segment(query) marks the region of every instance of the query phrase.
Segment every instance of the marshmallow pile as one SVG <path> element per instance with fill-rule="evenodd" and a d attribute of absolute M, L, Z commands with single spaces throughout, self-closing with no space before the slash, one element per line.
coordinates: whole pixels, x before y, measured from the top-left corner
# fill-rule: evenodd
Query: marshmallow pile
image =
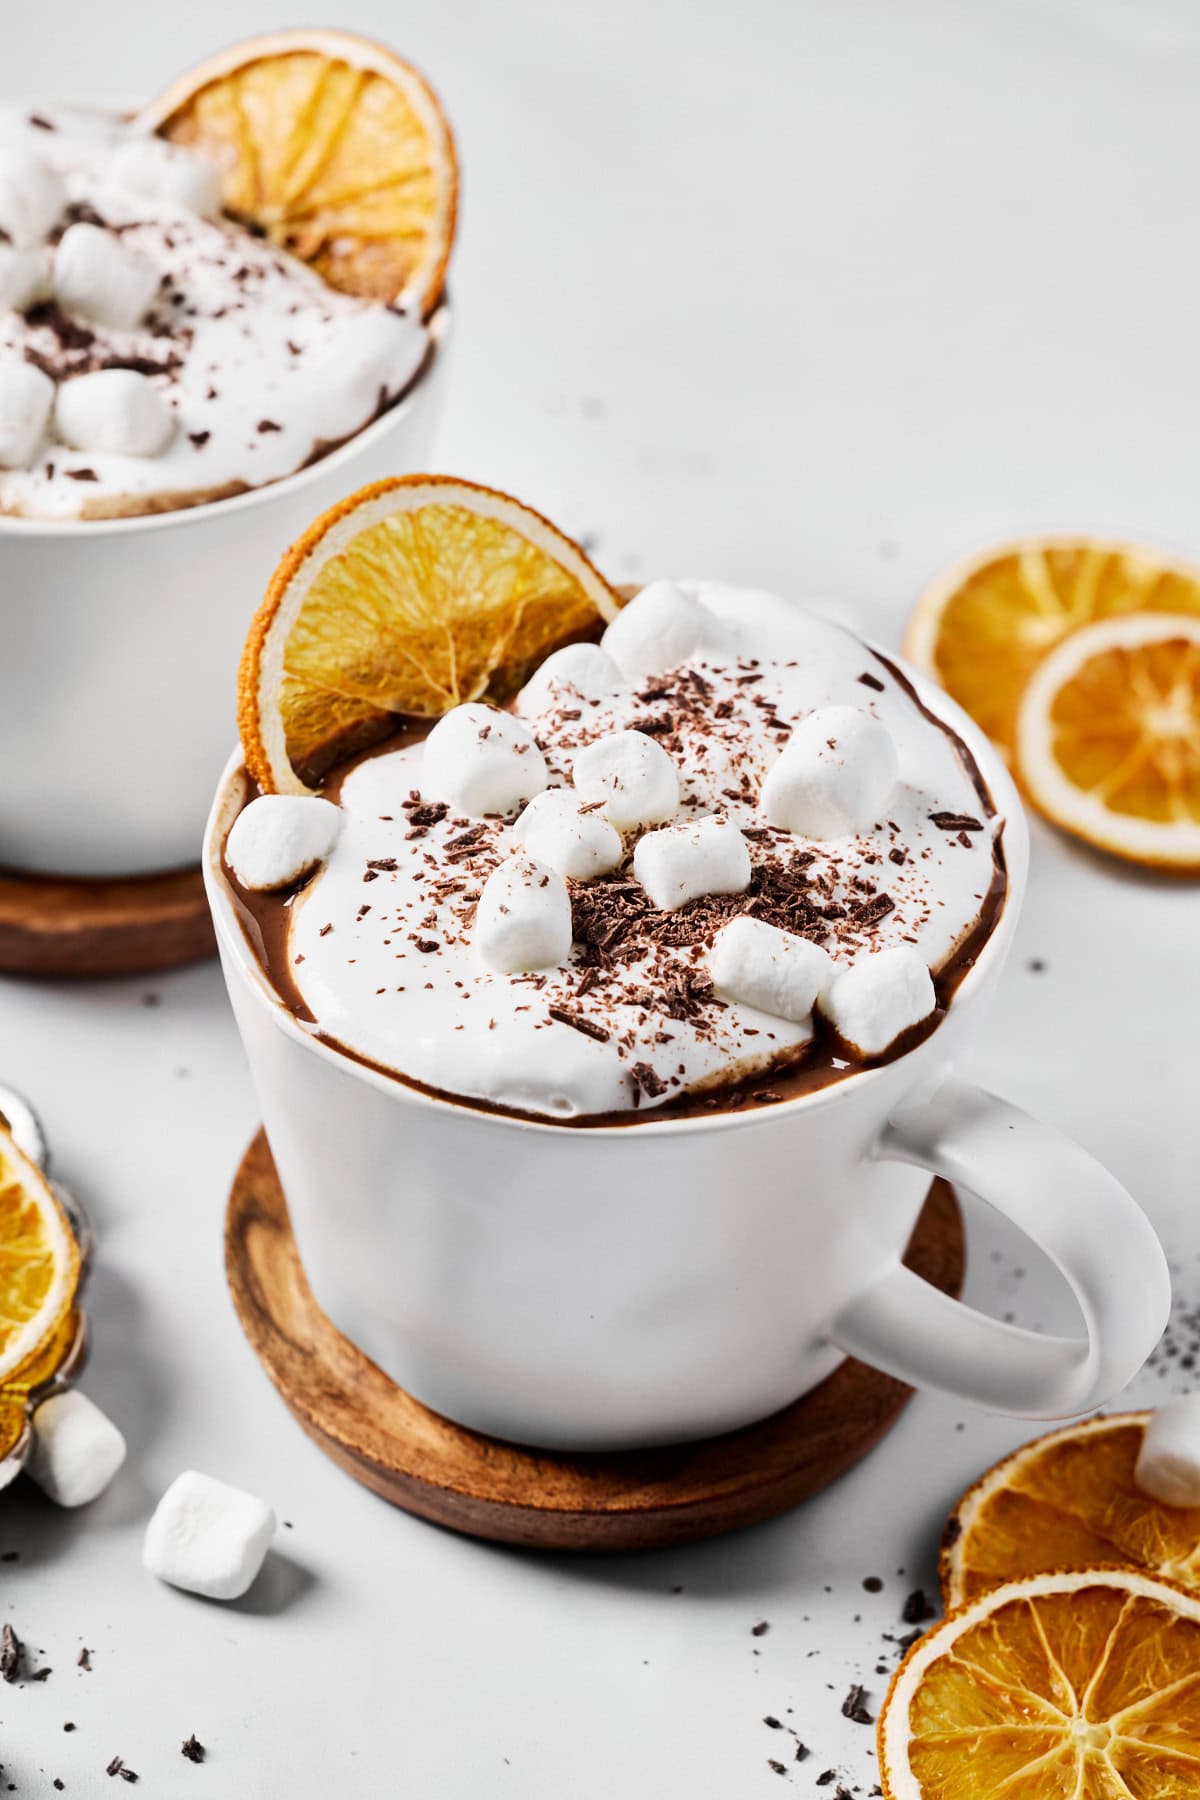
<path fill-rule="evenodd" d="M 58 235 L 69 204 L 64 177 L 46 161 L 16 147 L 0 153 L 0 311 L 24 313 L 47 299 L 72 318 L 113 331 L 132 332 L 144 322 L 160 290 L 160 275 L 153 262 L 104 226 L 86 221 L 70 223 Z M 158 456 L 170 444 L 176 425 L 174 412 L 154 380 L 134 368 L 110 368 L 77 375 L 59 383 L 12 350 L 0 358 L 0 468 L 30 468 L 49 438 L 79 451 L 147 458 Z M 126 139 L 112 155 L 107 179 L 122 190 L 210 215 L 220 210 L 220 177 L 211 164 L 193 153 L 153 137 Z"/>
<path fill-rule="evenodd" d="M 547 765 L 533 729 L 540 716 L 572 697 L 597 703 L 695 659 L 719 664 L 737 656 L 736 633 L 692 592 L 662 580 L 644 589 L 609 625 L 600 644 L 572 644 L 547 657 L 517 698 L 517 718 L 480 704 L 460 705 L 438 722 L 425 742 L 421 793 L 463 815 L 511 819 L 515 852 L 488 877 L 473 927 L 476 951 L 486 966 L 500 973 L 525 973 L 567 965 L 572 943 L 568 880 L 588 882 L 619 868 L 633 839 L 631 870 L 655 908 L 670 912 L 705 896 L 745 893 L 753 877 L 749 846 L 740 828 L 719 813 L 679 821 L 684 796 L 679 769 L 656 738 L 634 728 L 599 735 L 574 753 L 569 786 L 550 786 Z M 728 1000 L 792 1022 L 804 1021 L 819 1007 L 843 1043 L 860 1056 L 875 1056 L 933 1012 L 936 1002 L 928 967 L 916 952 L 900 945 L 842 967 L 812 942 L 745 915 L 719 932 L 707 959 L 716 990 Z M 869 831 L 885 811 L 899 775 L 899 756 L 888 730 L 866 709 L 843 705 L 817 708 L 797 722 L 762 785 L 759 809 L 763 821 L 807 840 L 825 841 Z"/>
<path fill-rule="evenodd" d="M 592 1117 L 656 1106 L 810 1060 L 818 1081 L 906 1046 L 911 1028 L 934 1025 L 947 989 L 991 927 L 1002 888 L 994 816 L 968 753 L 886 662 L 846 631 L 778 597 L 690 581 L 657 584 L 621 612 L 600 644 L 568 644 L 535 669 L 509 712 L 476 702 L 355 762 L 339 781 L 337 841 L 265 941 L 264 963 L 285 996 L 297 994 L 332 1043 L 436 1091 L 545 1117 Z M 290 881 L 319 839 L 257 872 L 256 879 Z"/>

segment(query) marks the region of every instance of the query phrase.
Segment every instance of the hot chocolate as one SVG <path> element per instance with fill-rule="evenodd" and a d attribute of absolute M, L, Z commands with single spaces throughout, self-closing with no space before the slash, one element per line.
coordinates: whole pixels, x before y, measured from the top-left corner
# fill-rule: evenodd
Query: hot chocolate
<path fill-rule="evenodd" d="M 430 353 L 434 335 L 418 314 L 336 291 L 308 266 L 222 214 L 219 172 L 201 155 L 98 114 L 58 109 L 36 111 L 0 106 L 0 514 L 65 520 L 141 514 L 189 506 L 279 481 L 362 429 L 411 385 Z"/>
<path fill-rule="evenodd" d="M 330 776 L 319 799 L 270 795 L 250 800 L 229 831 L 225 863 L 243 904 L 245 924 L 281 997 L 315 1033 L 353 1057 L 442 1095 L 557 1122 L 635 1121 L 671 1109 L 765 1104 L 897 1054 L 931 1031 L 997 919 L 1005 889 L 1002 827 L 969 750 L 919 699 L 902 673 L 843 629 L 773 596 L 706 583 L 657 583 L 631 602 L 598 644 L 573 644 L 548 657 L 507 711 L 473 704 L 407 729 Z"/>

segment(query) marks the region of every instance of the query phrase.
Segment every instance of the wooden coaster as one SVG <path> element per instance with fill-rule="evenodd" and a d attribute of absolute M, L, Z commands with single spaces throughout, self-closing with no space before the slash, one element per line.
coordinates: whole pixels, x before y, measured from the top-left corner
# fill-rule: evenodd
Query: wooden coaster
<path fill-rule="evenodd" d="M 92 880 L 0 874 L 0 973 L 44 977 L 86 977 L 146 974 L 202 959 L 214 953 L 215 941 L 201 873 L 197 868 L 157 875 L 107 880 Z"/>
<path fill-rule="evenodd" d="M 318 1445 L 355 1479 L 394 1504 L 433 1522 L 478 1537 L 541 1549 L 618 1552 L 670 1546 L 763 1521 L 818 1491 L 863 1458 L 895 1422 L 913 1390 L 850 1359 L 817 1388 L 767 1420 L 721 1437 L 660 1449 L 593 1455 L 541 1452 L 473 1433 L 428 1410 L 398 1386 L 334 1327 L 317 1306 L 303 1272 L 271 1153 L 260 1130 L 234 1178 L 226 1215 L 226 1268 L 233 1301 L 252 1348 L 294 1416 Z M 965 1263 L 962 1220 L 952 1188 L 935 1180 L 906 1254 L 907 1265 L 948 1294 L 959 1294 Z"/>

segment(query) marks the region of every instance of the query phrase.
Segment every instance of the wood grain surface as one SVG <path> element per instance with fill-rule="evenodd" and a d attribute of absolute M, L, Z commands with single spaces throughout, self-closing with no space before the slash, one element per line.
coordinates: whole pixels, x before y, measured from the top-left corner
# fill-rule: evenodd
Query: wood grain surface
<path fill-rule="evenodd" d="M 776 1515 L 829 1484 L 868 1453 L 894 1423 L 911 1395 L 909 1387 L 849 1359 L 816 1389 L 765 1421 L 720 1437 L 661 1449 L 594 1455 L 541 1452 L 473 1433 L 435 1414 L 402 1390 L 332 1325 L 317 1306 L 300 1264 L 286 1205 L 263 1132 L 250 1144 L 233 1183 L 226 1216 L 226 1268 L 234 1304 L 251 1346 L 294 1416 L 318 1445 L 354 1478 L 394 1504 L 438 1524 L 486 1539 L 551 1550 L 616 1552 L 668 1546 L 742 1527 Z M 947 1293 L 960 1292 L 965 1256 L 961 1217 L 952 1189 L 935 1181 L 905 1256 L 909 1266 Z"/>
<path fill-rule="evenodd" d="M 91 880 L 0 874 L 0 973 L 45 977 L 95 977 L 151 973 L 205 958 L 215 952 L 215 941 L 201 874 L 198 868 L 151 876 L 106 880 Z"/>

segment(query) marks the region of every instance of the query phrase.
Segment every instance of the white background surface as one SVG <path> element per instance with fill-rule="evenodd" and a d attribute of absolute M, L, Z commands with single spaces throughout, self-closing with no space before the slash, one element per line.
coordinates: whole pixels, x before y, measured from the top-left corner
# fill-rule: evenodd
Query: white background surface
<path fill-rule="evenodd" d="M 467 182 L 454 279 L 459 339 L 439 458 L 446 468 L 504 485 L 580 533 L 616 579 L 690 571 L 842 599 L 870 631 L 893 643 L 920 584 L 955 555 L 1026 528 L 1087 527 L 1139 535 L 1198 555 L 1195 180 L 1200 150 L 1200 14 L 1185 0 L 1044 0 L 1040 3 L 605 0 L 605 5 L 359 0 L 336 17 L 391 39 L 434 77 L 459 131 Z M 943 1513 L 965 1483 L 1028 1430 L 924 1396 L 869 1462 L 804 1511 L 734 1539 L 665 1556 L 583 1564 L 503 1552 L 446 1536 L 385 1507 L 326 1463 L 294 1427 L 241 1339 L 222 1281 L 224 1193 L 256 1111 L 215 965 L 162 979 L 70 988 L 1 984 L 0 1071 L 42 1108 L 62 1172 L 88 1201 L 99 1232 L 90 1392 L 124 1427 L 132 1452 L 118 1484 L 84 1516 L 59 1514 L 24 1484 L 0 1497 L 0 1611 L 55 1670 L 46 1684 L 0 1689 L 0 1755 L 19 1794 L 112 1795 L 103 1767 L 117 1753 L 142 1775 L 139 1794 L 265 1800 L 346 1797 L 705 1800 L 816 1789 L 826 1767 L 870 1791 L 873 1735 L 837 1712 L 850 1678 L 880 1695 L 875 1652 L 912 1584 L 929 1586 Z M 1134 1189 L 1165 1234 L 1185 1304 L 1199 1295 L 1196 891 L 1115 871 L 1036 829 L 1034 878 L 1017 952 L 971 1072 L 1077 1135 Z M 286 4 L 9 3 L 0 60 L 2 94 L 137 100 L 207 49 L 254 28 L 295 22 Z M 139 1569 L 140 1534 L 153 1499 L 182 1467 L 194 1465 L 267 1495 L 292 1526 L 247 1602 L 221 1609 L 159 1587 Z M 973 1211 L 970 1297 L 1029 1324 L 1059 1317 L 1037 1260 Z M 788 1756 L 765 1713 L 793 1723 L 814 1753 L 781 1779 L 765 1759 Z M 211 1749 L 203 1768 L 177 1754 L 191 1730 Z M 94 1674 L 74 1668 L 80 1643 L 93 1647 Z"/>

